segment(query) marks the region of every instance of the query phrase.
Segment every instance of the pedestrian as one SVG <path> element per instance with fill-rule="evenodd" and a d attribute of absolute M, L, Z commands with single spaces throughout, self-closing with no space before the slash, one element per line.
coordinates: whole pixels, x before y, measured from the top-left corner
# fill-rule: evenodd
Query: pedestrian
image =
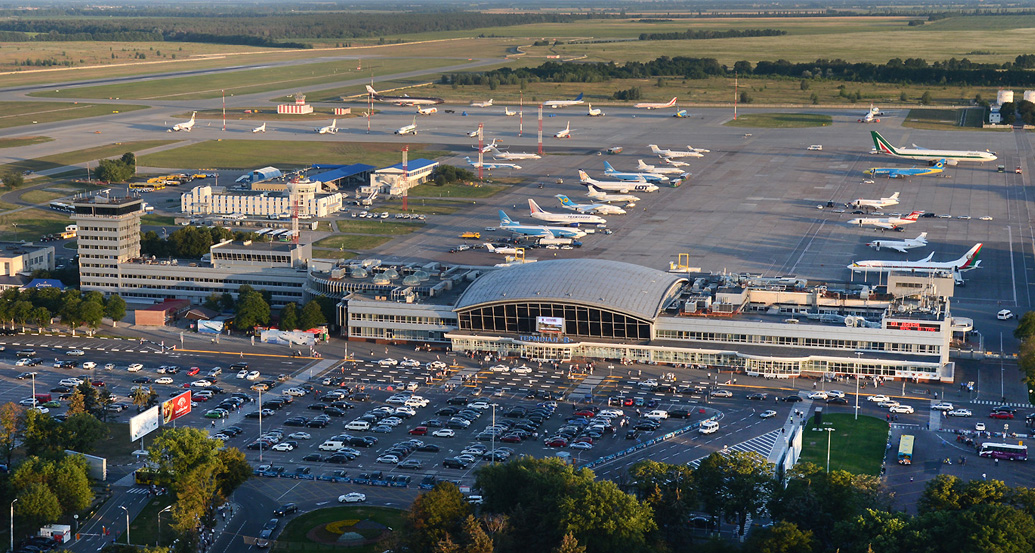
<path fill-rule="evenodd" d="M 999 458 L 995 458 L 994 461 L 995 467 L 997 468 L 999 464 Z"/>

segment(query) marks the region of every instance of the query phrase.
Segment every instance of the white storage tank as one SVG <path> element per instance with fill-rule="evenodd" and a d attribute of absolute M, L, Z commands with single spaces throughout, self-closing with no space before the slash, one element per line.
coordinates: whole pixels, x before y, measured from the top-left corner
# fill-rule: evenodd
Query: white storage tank
<path fill-rule="evenodd" d="M 1012 103 L 1014 100 L 1014 94 L 1012 90 L 1002 90 L 998 90 L 996 103 L 1000 105 L 1007 103 Z"/>

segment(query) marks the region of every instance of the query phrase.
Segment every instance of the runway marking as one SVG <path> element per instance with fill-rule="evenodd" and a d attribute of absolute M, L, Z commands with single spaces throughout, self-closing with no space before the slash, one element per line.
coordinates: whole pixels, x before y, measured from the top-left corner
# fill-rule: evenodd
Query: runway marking
<path fill-rule="evenodd" d="M 1013 301 L 1014 305 L 1017 305 L 1017 286 L 1015 270 L 1015 263 L 1013 251 L 1012 236 L 1012 227 L 1007 225 L 1008 237 L 1008 242 L 1010 253 L 1009 260 L 1010 258 L 1011 269 L 1010 273 L 1011 277 L 1013 297 Z"/>

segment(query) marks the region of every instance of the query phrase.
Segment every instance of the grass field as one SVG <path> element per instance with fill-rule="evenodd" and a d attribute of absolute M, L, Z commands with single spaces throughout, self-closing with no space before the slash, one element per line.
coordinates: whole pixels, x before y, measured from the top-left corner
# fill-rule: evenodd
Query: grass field
<path fill-rule="evenodd" d="M 985 112 L 984 108 L 956 109 L 948 109 L 913 109 L 908 112 L 902 124 L 903 127 L 936 130 L 981 130 Z"/>
<path fill-rule="evenodd" d="M 827 115 L 800 113 L 751 113 L 739 115 L 736 120 L 730 120 L 725 123 L 726 126 L 737 127 L 770 128 L 798 128 L 827 126 L 832 124 L 832 117 Z"/>
<path fill-rule="evenodd" d="M 46 123 L 106 115 L 116 113 L 133 111 L 146 108 L 149 106 L 133 105 L 88 104 L 45 102 L 0 102 L 0 128 L 7 128 L 42 123 Z M 48 138 L 34 143 L 46 142 L 52 140 Z"/>
<path fill-rule="evenodd" d="M 167 546 L 172 544 L 176 537 L 175 533 L 170 524 L 172 521 L 171 512 L 164 512 L 161 517 L 162 526 L 160 532 L 161 539 L 159 542 L 158 513 L 175 502 L 175 497 L 169 494 L 153 497 L 132 520 L 130 526 L 131 543 L 138 545 L 154 547 L 155 542 Z M 125 536 L 123 535 L 120 543 L 125 543 Z M 124 525 L 120 528 L 124 530 Z"/>
<path fill-rule="evenodd" d="M 44 136 L 31 136 L 29 137 L 0 138 L 0 148 L 4 148 L 19 147 L 44 143 L 52 141 L 55 139 Z"/>
<path fill-rule="evenodd" d="M 35 204 L 40 204 L 52 201 L 69 195 L 68 193 L 54 191 L 47 189 L 38 189 L 36 190 L 31 190 L 24 193 L 20 196 L 20 199 L 25 202 Z"/>
<path fill-rule="evenodd" d="M 209 167 L 225 169 L 246 169 L 260 166 L 303 167 L 321 159 L 334 161 L 341 164 L 364 163 L 380 167 L 399 163 L 401 159 L 400 144 L 369 142 L 265 141 L 241 140 L 223 140 L 203 142 L 137 157 L 138 166 L 184 168 Z M 423 145 L 416 144 L 410 147 L 410 158 L 427 157 L 433 158 L 451 154 L 445 151 L 423 150 Z"/>
<path fill-rule="evenodd" d="M 0 166 L 0 172 L 11 170 L 22 172 L 28 170 L 36 172 L 99 159 L 118 157 L 127 152 L 136 152 L 176 142 L 175 140 L 152 140 L 111 144 L 80 150 L 70 151 L 43 157 L 19 161 Z"/>
<path fill-rule="evenodd" d="M 469 202 L 463 201 L 435 200 L 429 200 L 409 198 L 407 205 L 406 213 L 414 214 L 433 215 L 445 215 L 454 213 L 470 205 Z M 394 199 L 384 202 L 383 206 L 391 212 L 403 212 L 401 199 Z"/>
<path fill-rule="evenodd" d="M 35 97 L 54 97 L 99 98 L 196 100 L 220 97 L 224 90 L 228 99 L 235 94 L 249 94 L 289 88 L 304 88 L 333 82 L 408 71 L 423 68 L 458 64 L 459 60 L 447 59 L 388 59 L 378 60 L 360 70 L 350 63 L 346 65 L 343 61 L 303 63 L 192 76 L 150 80 L 32 93 Z"/>
<path fill-rule="evenodd" d="M 151 225 L 170 226 L 175 225 L 175 218 L 171 216 L 167 216 L 148 214 L 141 217 L 141 225 Z"/>
<path fill-rule="evenodd" d="M 331 507 L 303 514 L 291 520 L 277 538 L 273 550 L 278 551 L 347 551 L 351 553 L 380 553 L 386 549 L 383 544 L 375 543 L 363 546 L 347 547 L 332 545 L 324 545 L 310 540 L 307 534 L 316 529 L 315 534 L 328 540 L 334 540 L 338 536 L 321 528 L 325 525 L 338 521 L 353 520 L 357 521 L 370 520 L 390 528 L 400 528 L 405 515 L 404 511 L 382 507 Z"/>
<path fill-rule="evenodd" d="M 422 223 L 396 222 L 392 222 L 386 219 L 374 221 L 372 220 L 361 220 L 346 219 L 337 221 L 338 232 L 345 233 L 372 234 L 389 235 L 400 235 L 409 234 L 418 230 L 424 227 Z M 326 247 L 337 247 L 324 244 L 320 244 Z"/>
<path fill-rule="evenodd" d="M 496 185 L 487 185 L 475 184 L 471 185 L 463 184 L 449 184 L 441 186 L 437 186 L 433 184 L 426 184 L 411 190 L 410 199 L 411 204 L 415 199 L 426 198 L 484 198 L 493 196 L 507 188 L 506 186 Z"/>
<path fill-rule="evenodd" d="M 314 243 L 314 247 L 330 250 L 336 249 L 340 251 L 352 251 L 367 250 L 375 248 L 393 239 L 392 236 L 380 235 L 339 235 L 341 234 L 327 237 Z"/>
<path fill-rule="evenodd" d="M 888 437 L 888 425 L 886 421 L 874 417 L 860 416 L 856 421 L 853 414 L 823 414 L 823 428 L 835 428 L 830 437 L 830 470 L 843 470 L 856 474 L 879 475 Z M 827 431 L 814 431 L 815 421 L 813 417 L 804 428 L 802 453 L 798 462 L 810 462 L 822 467 L 826 467 L 827 444 Z"/>
<path fill-rule="evenodd" d="M 29 241 L 38 240 L 42 235 L 60 232 L 70 223 L 68 214 L 59 213 L 53 210 L 32 208 L 12 213 L 4 214 L 0 213 L 0 239 L 11 241 L 18 241 L 22 240 Z"/>
<path fill-rule="evenodd" d="M 350 259 L 358 256 L 356 253 L 349 251 L 318 248 L 313 248 L 314 257 L 328 259 Z"/>

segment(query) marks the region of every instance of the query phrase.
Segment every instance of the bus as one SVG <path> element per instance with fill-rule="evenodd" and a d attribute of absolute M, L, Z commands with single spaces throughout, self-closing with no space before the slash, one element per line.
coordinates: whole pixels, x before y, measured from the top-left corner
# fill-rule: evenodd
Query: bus
<path fill-rule="evenodd" d="M 994 443 L 983 443 L 978 451 L 980 457 L 989 457 L 997 459 L 1016 460 L 1023 461 L 1027 459 L 1027 446 L 1020 444 Z"/>
<path fill-rule="evenodd" d="M 901 435 L 900 444 L 898 452 L 898 463 L 902 465 L 911 465 L 913 453 L 914 439 L 914 435 Z"/>
<path fill-rule="evenodd" d="M 164 182 L 146 183 L 141 183 L 130 183 L 128 187 L 132 190 L 136 190 L 144 192 L 150 192 L 158 190 L 163 190 L 166 186 Z"/>

